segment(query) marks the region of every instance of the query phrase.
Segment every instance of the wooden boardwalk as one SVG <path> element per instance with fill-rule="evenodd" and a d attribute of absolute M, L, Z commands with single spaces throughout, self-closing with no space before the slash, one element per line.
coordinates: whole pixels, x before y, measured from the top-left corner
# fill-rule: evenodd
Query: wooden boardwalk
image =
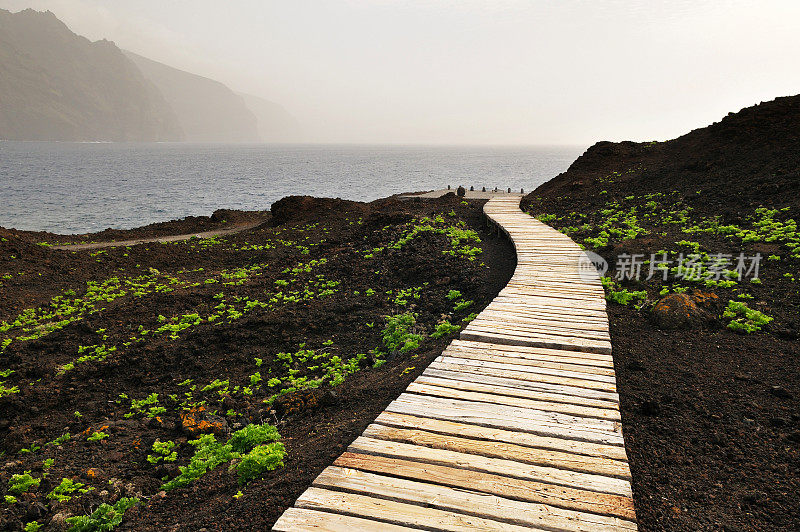
<path fill-rule="evenodd" d="M 402 395 L 392 402 L 333 465 L 325 469 L 275 524 L 274 530 L 285 531 L 515 530 L 636 530 L 628 464 L 623 441 L 603 289 L 595 272 L 579 272 L 580 249 L 572 240 L 518 210 L 521 195 L 504 195 L 487 202 L 485 214 L 508 234 L 515 246 L 519 263 L 510 282 Z"/>

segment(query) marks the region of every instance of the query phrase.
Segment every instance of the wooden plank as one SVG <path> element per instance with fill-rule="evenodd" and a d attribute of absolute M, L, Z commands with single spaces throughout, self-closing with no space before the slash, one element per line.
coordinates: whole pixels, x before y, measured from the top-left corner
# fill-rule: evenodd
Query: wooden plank
<path fill-rule="evenodd" d="M 432 397 L 422 397 L 411 394 L 405 394 L 387 406 L 386 410 L 392 412 L 496 428 L 519 431 L 549 437 L 577 440 L 601 444 L 623 446 L 624 442 L 617 423 L 609 422 L 602 424 L 585 422 L 590 418 L 583 418 L 583 422 L 568 419 L 566 415 L 541 411 L 526 411 L 512 407 L 498 407 L 487 404 Z"/>
<path fill-rule="evenodd" d="M 544 318 L 572 322 L 584 323 L 604 327 L 606 331 L 608 327 L 608 322 L 604 312 L 599 312 L 592 314 L 579 314 L 572 311 L 567 312 L 547 307 L 539 307 L 539 308 L 521 305 L 503 304 L 495 300 L 483 310 L 495 313 L 501 313 L 507 315 L 534 318 Z"/>
<path fill-rule="evenodd" d="M 482 314 L 471 321 L 469 326 L 473 328 L 487 327 L 498 332 L 510 331 L 516 334 L 526 334 L 534 336 L 538 335 L 571 338 L 579 340 L 600 341 L 610 341 L 609 331 L 595 331 L 587 329 L 571 327 L 563 327 L 554 322 L 546 323 L 527 321 L 511 316 L 500 317 Z"/>
<path fill-rule="evenodd" d="M 419 529 L 400 526 L 375 520 L 355 517 L 321 511 L 293 507 L 286 510 L 275 524 L 272 530 L 279 532 L 404 532 L 413 531 Z"/>
<path fill-rule="evenodd" d="M 581 343 L 564 341 L 553 337 L 548 338 L 540 337 L 528 337 L 494 333 L 481 330 L 472 330 L 468 328 L 460 332 L 460 338 L 469 340 L 490 342 L 491 343 L 502 343 L 510 345 L 530 346 L 552 348 L 568 348 L 582 351 L 593 352 L 604 354 L 611 354 L 611 344 L 594 346 Z"/>
<path fill-rule="evenodd" d="M 495 392 L 468 390 L 464 387 L 448 386 L 449 382 L 443 379 L 432 382 L 430 377 L 420 377 L 405 390 L 420 395 L 430 395 L 440 397 L 482 402 L 542 410 L 567 414 L 582 417 L 586 417 L 616 421 L 620 421 L 620 414 L 618 410 L 609 408 L 605 409 L 586 407 L 565 403 L 544 401 L 499 394 Z"/>
<path fill-rule="evenodd" d="M 517 339 L 525 345 L 532 345 L 543 342 L 555 345 L 561 345 L 578 350 L 584 350 L 611 351 L 610 337 L 606 336 L 593 338 L 570 332 L 564 332 L 541 327 L 513 327 L 503 326 L 497 323 L 489 323 L 479 318 L 470 323 L 464 331 L 476 334 L 485 333 L 507 338 Z"/>
<path fill-rule="evenodd" d="M 596 312 L 605 311 L 606 306 L 605 300 L 589 301 L 578 301 L 570 299 L 563 299 L 539 295 L 507 294 L 499 293 L 495 300 L 503 302 L 508 301 L 515 302 L 521 304 L 538 305 L 574 310 L 582 312 L 594 311 Z"/>
<path fill-rule="evenodd" d="M 468 375 L 439 372 L 428 369 L 416 379 L 414 383 L 425 384 L 454 389 L 460 391 L 486 393 L 498 396 L 515 397 L 552 404 L 564 405 L 561 408 L 571 408 L 588 409 L 600 412 L 612 412 L 606 415 L 587 416 L 618 420 L 619 416 L 618 404 L 613 402 L 593 400 L 551 392 L 508 386 L 506 382 L 492 382 L 492 378 L 486 379 L 477 374 Z M 471 375 L 475 380 L 469 380 Z"/>
<path fill-rule="evenodd" d="M 501 442 L 476 440 L 452 435 L 442 435 L 437 433 L 414 429 L 399 428 L 377 424 L 372 424 L 366 428 L 362 436 L 371 438 L 453 451 L 463 453 L 510 460 L 517 462 L 539 465 L 630 480 L 630 473 L 627 462 L 557 451 L 534 448 Z"/>
<path fill-rule="evenodd" d="M 479 368 L 472 366 L 462 366 L 438 364 L 434 362 L 424 371 L 423 375 L 439 377 L 462 381 L 477 382 L 482 384 L 503 386 L 540 393 L 549 400 L 583 405 L 604 407 L 608 405 L 618 406 L 619 399 L 618 394 L 584 388 L 574 387 L 556 383 L 528 379 L 524 373 L 520 376 L 507 371 L 501 372 L 488 369 L 483 371 Z"/>
<path fill-rule="evenodd" d="M 348 452 L 392 457 L 438 465 L 450 466 L 526 480 L 531 480 L 590 491 L 628 497 L 632 496 L 630 483 L 626 480 L 598 475 L 517 462 L 511 460 L 494 458 L 383 440 L 378 440 L 366 437 L 358 437 L 348 449 Z"/>
<path fill-rule="evenodd" d="M 561 350 L 531 347 L 517 347 L 500 344 L 493 344 L 456 339 L 451 342 L 447 349 L 473 348 L 494 350 L 501 351 L 508 356 L 520 356 L 533 357 L 537 355 L 546 355 L 552 357 L 560 357 L 579 358 L 583 364 L 604 365 L 613 369 L 613 358 L 609 355 L 595 354 L 559 349 Z"/>
<path fill-rule="evenodd" d="M 594 307 L 579 308 L 575 306 L 563 307 L 550 304 L 544 305 L 530 305 L 521 300 L 513 301 L 502 299 L 508 295 L 502 293 L 486 307 L 489 311 L 502 314 L 507 318 L 520 317 L 536 318 L 540 319 L 545 317 L 559 319 L 576 323 L 582 323 L 585 319 L 595 325 L 608 325 L 605 308 Z"/>
<path fill-rule="evenodd" d="M 598 320 L 595 322 L 587 322 L 573 316 L 539 313 L 526 313 L 486 307 L 477 318 L 486 319 L 496 319 L 502 322 L 544 325 L 558 327 L 556 328 L 583 331 L 600 331 L 608 334 L 609 330 L 608 324 Z"/>
<path fill-rule="evenodd" d="M 599 532 L 631 529 L 632 523 L 608 516 L 601 516 L 540 504 L 514 500 L 483 492 L 453 488 L 410 480 L 394 478 L 356 469 L 333 466 L 323 471 L 315 481 L 313 485 L 327 489 L 346 491 L 434 508 L 461 514 L 474 516 L 526 527 L 569 530 L 591 530 Z"/>
<path fill-rule="evenodd" d="M 438 357 L 429 367 L 461 372 L 476 372 L 486 375 L 560 385 L 569 387 L 573 393 L 585 397 L 616 400 L 607 393 L 615 393 L 616 389 L 615 384 L 607 382 L 599 382 L 587 379 L 567 377 L 544 373 L 544 368 L 517 366 L 513 368 L 509 366 L 502 368 L 494 366 L 490 363 L 475 360 Z M 585 390 L 585 393 L 578 393 L 578 389 Z M 542 371 L 529 371 L 538 369 Z"/>
<path fill-rule="evenodd" d="M 570 361 L 566 361 L 562 358 L 542 357 L 531 358 L 522 356 L 508 356 L 500 352 L 489 350 L 452 350 L 449 348 L 442 353 L 458 358 L 492 361 L 500 362 L 511 366 L 518 365 L 557 369 L 600 375 L 614 376 L 614 370 L 611 368 L 599 367 Z"/>
<path fill-rule="evenodd" d="M 400 395 L 394 402 L 409 405 L 429 405 L 440 410 L 456 412 L 464 410 L 470 410 L 483 416 L 510 419 L 517 419 L 532 425 L 538 423 L 555 427 L 550 430 L 563 431 L 563 437 L 570 437 L 566 431 L 575 431 L 575 433 L 598 433 L 600 437 L 615 436 L 619 435 L 619 422 L 608 419 L 583 417 L 546 410 L 530 408 L 522 408 L 512 405 L 496 404 L 462 398 L 442 397 L 418 394 L 407 391 Z M 574 439 L 586 439 L 586 437 L 578 437 Z"/>
<path fill-rule="evenodd" d="M 541 375 L 562 377 L 576 382 L 580 381 L 580 386 L 613 391 L 616 387 L 614 375 L 603 375 L 564 369 L 556 369 L 532 365 L 505 363 L 501 357 L 496 357 L 492 360 L 475 359 L 464 356 L 460 353 L 445 352 L 435 360 L 444 363 L 470 365 L 478 366 L 482 368 L 492 368 L 500 370 L 510 370 Z M 589 383 L 582 381 L 594 381 L 598 383 L 605 383 L 605 385 Z M 571 383 L 564 382 L 564 384 L 579 385 Z"/>
<path fill-rule="evenodd" d="M 381 499 L 357 494 L 328 490 L 312 486 L 297 499 L 296 507 L 342 513 L 346 515 L 365 517 L 377 516 L 386 521 L 397 525 L 455 532 L 492 531 L 504 531 L 526 532 L 529 528 L 492 520 L 429 508 L 414 504 L 403 503 L 386 499 Z"/>
<path fill-rule="evenodd" d="M 376 418 L 375 422 L 388 426 L 426 430 L 426 431 L 492 441 L 511 443 L 516 445 L 539 448 L 597 457 L 612 460 L 626 462 L 627 458 L 624 447 L 592 443 L 568 439 L 547 437 L 523 432 L 513 431 L 417 416 L 384 411 Z"/>

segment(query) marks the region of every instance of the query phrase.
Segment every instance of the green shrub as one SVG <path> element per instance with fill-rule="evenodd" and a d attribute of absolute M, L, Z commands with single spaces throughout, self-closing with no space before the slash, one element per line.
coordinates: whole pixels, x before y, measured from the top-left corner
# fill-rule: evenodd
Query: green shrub
<path fill-rule="evenodd" d="M 456 299 L 462 296 L 461 292 L 457 290 L 450 290 L 446 296 L 451 301 Z"/>
<path fill-rule="evenodd" d="M 100 441 L 109 437 L 110 436 L 106 433 L 101 431 L 95 431 L 88 438 L 87 436 L 87 441 L 94 442 Z"/>
<path fill-rule="evenodd" d="M 120 498 L 113 506 L 106 503 L 101 504 L 93 513 L 89 515 L 69 517 L 65 520 L 71 525 L 69 532 L 104 532 L 112 530 L 121 523 L 125 512 L 130 508 L 138 504 L 139 499 L 135 498 Z"/>
<path fill-rule="evenodd" d="M 87 487 L 82 483 L 74 481 L 68 478 L 62 478 L 61 483 L 52 490 L 47 496 L 48 499 L 54 499 L 63 502 L 70 500 L 76 491 L 82 494 L 89 493 L 87 492 L 95 489 L 92 487 Z"/>
<path fill-rule="evenodd" d="M 261 444 L 274 442 L 280 440 L 280 435 L 275 427 L 267 424 L 257 425 L 259 424 L 251 424 L 233 433 L 228 443 L 230 444 L 233 451 L 239 453 L 247 452 Z"/>
<path fill-rule="evenodd" d="M 261 475 L 265 471 L 270 471 L 283 466 L 283 459 L 286 454 L 283 444 L 279 442 L 276 442 L 265 445 L 258 445 L 249 452 L 241 457 L 241 461 L 236 466 L 240 484 L 245 484 Z"/>
<path fill-rule="evenodd" d="M 34 478 L 30 475 L 30 471 L 26 471 L 22 474 L 14 474 L 9 481 L 8 486 L 8 493 L 21 494 L 27 492 L 30 488 L 39 486 L 41 479 Z"/>
<path fill-rule="evenodd" d="M 382 333 L 382 339 L 384 346 L 388 352 L 393 352 L 398 350 L 401 352 L 408 352 L 417 349 L 424 338 L 422 335 L 410 332 L 416 323 L 416 315 L 412 313 L 408 312 L 402 314 L 386 317 L 386 325 Z"/>
<path fill-rule="evenodd" d="M 471 306 L 474 302 L 471 300 L 467 301 L 461 301 L 457 303 L 454 307 L 454 312 L 458 312 L 467 308 Z"/>
<path fill-rule="evenodd" d="M 629 291 L 620 287 L 616 281 L 608 277 L 603 277 L 601 280 L 602 284 L 606 291 L 606 300 L 614 302 L 623 305 L 627 305 L 635 300 L 645 300 L 647 296 L 647 291 Z"/>
<path fill-rule="evenodd" d="M 161 442 L 157 440 L 152 444 L 152 449 L 155 454 L 147 456 L 147 460 L 152 464 L 157 464 L 159 461 L 172 462 L 177 459 L 177 451 L 172 450 L 176 444 L 172 441 Z"/>
<path fill-rule="evenodd" d="M 162 486 L 162 489 L 168 491 L 177 487 L 185 486 L 219 465 L 228 461 L 232 458 L 229 446 L 216 441 L 215 435 L 210 434 L 206 434 L 195 440 L 191 440 L 187 443 L 195 447 L 195 452 L 187 465 L 179 467 L 180 474 Z"/>
<path fill-rule="evenodd" d="M 168 491 L 175 488 L 185 486 L 221 464 L 237 459 L 241 460 L 236 466 L 240 482 L 245 483 L 258 476 L 261 472 L 281 467 L 286 453 L 283 444 L 279 442 L 280 436 L 275 427 L 267 424 L 251 424 L 233 433 L 230 439 L 224 444 L 217 441 L 214 435 L 208 434 L 187 442 L 195 447 L 195 452 L 186 466 L 179 467 L 180 474 L 161 487 Z"/>
<path fill-rule="evenodd" d="M 459 331 L 461 327 L 457 325 L 452 324 L 446 320 L 437 325 L 436 330 L 430 334 L 431 338 L 439 338 L 447 335 L 453 332 Z"/>
<path fill-rule="evenodd" d="M 727 327 L 733 331 L 745 334 L 750 334 L 761 330 L 761 327 L 771 322 L 773 318 L 759 311 L 750 308 L 743 302 L 739 301 L 729 300 L 728 304 L 721 317 L 731 319 Z"/>

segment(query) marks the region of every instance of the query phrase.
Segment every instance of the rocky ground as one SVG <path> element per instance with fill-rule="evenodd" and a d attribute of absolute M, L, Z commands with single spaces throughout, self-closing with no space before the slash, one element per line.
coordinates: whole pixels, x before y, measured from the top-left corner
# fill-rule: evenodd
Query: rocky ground
<path fill-rule="evenodd" d="M 403 390 L 505 283 L 514 269 L 513 251 L 507 242 L 486 234 L 480 201 L 465 202 L 452 195 L 438 200 L 383 200 L 367 204 L 309 198 L 287 198 L 275 204 L 271 213 L 217 213 L 214 218 L 196 218 L 135 230 L 68 238 L 67 241 L 123 239 L 197 232 L 260 219 L 263 225 L 231 236 L 75 252 L 56 250 L 45 244 L 66 240 L 62 237 L 0 229 L 0 387 L 0 530 L 74 527 L 80 515 L 93 526 L 116 523 L 124 513 L 120 530 L 267 529 L 325 467 Z"/>

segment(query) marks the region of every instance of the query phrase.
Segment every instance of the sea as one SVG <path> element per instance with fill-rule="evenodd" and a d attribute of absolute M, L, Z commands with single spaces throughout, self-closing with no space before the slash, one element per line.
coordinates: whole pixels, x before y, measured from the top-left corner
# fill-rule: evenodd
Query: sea
<path fill-rule="evenodd" d="M 65 234 L 97 232 L 107 228 L 127 229 L 188 216 L 210 215 L 216 209 L 264 210 L 280 198 L 290 195 L 307 195 L 369 201 L 399 193 L 471 186 L 530 191 L 563 171 L 585 150 L 586 146 L 481 147 L 469 146 L 321 145 L 238 144 L 0 142 L 0 227 Z"/>

